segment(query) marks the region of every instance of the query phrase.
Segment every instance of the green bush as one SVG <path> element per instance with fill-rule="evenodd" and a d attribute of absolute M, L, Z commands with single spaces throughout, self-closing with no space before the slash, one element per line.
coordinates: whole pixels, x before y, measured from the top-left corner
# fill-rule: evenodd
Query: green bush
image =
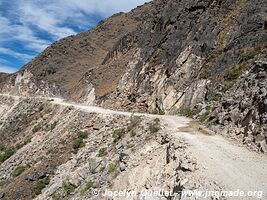
<path fill-rule="evenodd" d="M 79 131 L 81 132 L 78 132 L 73 144 L 74 153 L 76 153 L 74 154 L 78 153 L 79 149 L 83 148 L 85 146 L 84 139 L 86 139 L 88 136 L 89 135 L 85 132 Z"/>
<path fill-rule="evenodd" d="M 74 192 L 77 187 L 77 186 L 73 184 L 68 181 L 64 181 L 62 186 L 64 191 L 67 195 L 69 195 Z"/>
<path fill-rule="evenodd" d="M 41 194 L 43 189 L 48 185 L 50 181 L 49 177 L 45 177 L 44 179 L 38 180 L 38 182 L 36 184 L 34 191 L 36 195 L 37 195 Z"/>
<path fill-rule="evenodd" d="M 160 121 L 157 117 L 156 119 L 154 119 L 152 123 L 149 124 L 149 130 L 151 134 L 157 133 L 160 129 Z"/>
<path fill-rule="evenodd" d="M 76 140 L 75 138 L 73 145 L 74 152 L 76 155 L 81 147 L 82 149 L 85 145 L 85 142 L 84 144 L 83 139 L 77 138 Z"/>
<path fill-rule="evenodd" d="M 6 185 L 7 184 L 9 183 L 5 180 L 1 181 L 0 182 L 0 188 Z"/>
<path fill-rule="evenodd" d="M 90 190 L 90 189 L 94 187 L 94 182 L 92 181 L 87 182 L 84 186 L 81 187 L 80 193 L 83 197 L 84 196 L 86 192 Z"/>
<path fill-rule="evenodd" d="M 120 140 L 125 133 L 125 129 L 123 128 L 117 128 L 119 129 L 115 129 L 112 134 L 113 142 L 115 143 Z"/>
<path fill-rule="evenodd" d="M 23 173 L 27 168 L 27 166 L 19 166 L 13 171 L 12 176 L 15 177 L 16 177 Z"/>
<path fill-rule="evenodd" d="M 12 148 L 7 148 L 9 149 L 5 149 L 3 153 L 1 153 L 0 158 L 0 163 L 2 163 L 9 158 L 15 153 L 15 150 Z"/>
<path fill-rule="evenodd" d="M 88 138 L 88 133 L 86 132 L 80 131 L 79 133 L 78 131 L 77 137 L 80 139 L 84 139 Z"/>
<path fill-rule="evenodd" d="M 111 162 L 112 163 L 109 163 L 108 167 L 108 171 L 109 173 L 113 173 L 117 171 L 117 165 Z"/>
<path fill-rule="evenodd" d="M 103 156 L 107 155 L 107 149 L 105 148 L 100 148 L 98 154 L 99 157 L 105 157 Z"/>

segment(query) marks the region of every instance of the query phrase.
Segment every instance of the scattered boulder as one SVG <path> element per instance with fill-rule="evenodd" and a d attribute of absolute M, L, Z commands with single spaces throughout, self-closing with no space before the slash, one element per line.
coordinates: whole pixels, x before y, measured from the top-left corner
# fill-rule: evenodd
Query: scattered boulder
<path fill-rule="evenodd" d="M 0 192 L 0 199 L 3 199 L 5 197 L 5 193 L 4 192 Z"/>
<path fill-rule="evenodd" d="M 30 181 L 37 181 L 37 180 L 45 178 L 47 176 L 47 172 L 43 171 L 36 171 L 38 172 L 33 172 L 29 174 L 26 175 L 25 180 Z"/>

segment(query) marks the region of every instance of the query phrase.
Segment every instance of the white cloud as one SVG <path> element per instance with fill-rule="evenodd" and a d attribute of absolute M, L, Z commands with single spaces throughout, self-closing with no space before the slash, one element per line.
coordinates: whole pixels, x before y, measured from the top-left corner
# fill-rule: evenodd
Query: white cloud
<path fill-rule="evenodd" d="M 0 64 L 0 72 L 9 73 L 13 73 L 17 71 L 17 69 L 13 67 L 7 66 L 1 66 Z"/>
<path fill-rule="evenodd" d="M 20 53 L 17 52 L 7 48 L 4 48 L 0 47 L 0 53 L 12 56 L 17 58 L 22 59 L 26 61 L 30 60 L 32 57 L 32 55 L 31 55 Z"/>
<path fill-rule="evenodd" d="M 37 5 L 31 2 L 26 3 L 24 2 L 20 4 L 19 3 L 20 13 L 20 22 L 28 26 L 32 25 L 37 27 L 41 30 L 46 32 L 55 38 L 56 40 L 67 36 L 76 34 L 76 32 L 70 28 L 62 26 L 61 24 L 65 23 L 65 19 L 61 18 L 62 13 L 55 12 L 54 10 L 49 10 L 45 5 L 41 6 Z M 54 9 L 56 8 L 55 6 Z"/>
<path fill-rule="evenodd" d="M 20 59 L 27 60 L 31 59 L 31 56 L 14 50 L 10 44 L 16 42 L 20 43 L 24 49 L 30 50 L 38 53 L 42 51 L 54 41 L 70 35 L 77 34 L 73 27 L 79 27 L 86 30 L 95 24 L 95 19 L 88 19 L 88 16 L 96 15 L 106 17 L 118 12 L 126 12 L 150 0 L 106 0 L 102 1 L 96 0 L 10 0 L 5 2 L 0 0 L 0 53 L 7 54 Z M 13 72 L 17 69 L 5 65 L 9 64 L 0 63 L 0 71 Z"/>
<path fill-rule="evenodd" d="M 21 41 L 27 43 L 27 47 L 38 52 L 42 50 L 52 42 L 41 38 L 36 31 L 38 29 L 48 34 L 55 40 L 77 33 L 69 26 L 70 23 L 75 26 L 80 27 L 88 26 L 88 24 L 93 25 L 91 20 L 86 15 L 98 14 L 106 17 L 120 11 L 128 11 L 139 5 L 149 1 L 150 0 L 106 0 L 104 1 L 94 0 L 21 0 L 10 0 L 11 10 L 14 14 L 8 18 L 0 15 L 0 42 L 15 40 Z M 15 23 L 9 21 L 15 16 L 17 22 Z"/>
<path fill-rule="evenodd" d="M 65 5 L 67 7 L 72 10 L 81 10 L 86 13 L 100 13 L 104 16 L 108 16 L 113 14 L 117 12 L 125 12 L 129 11 L 137 6 L 149 1 L 151 0 L 107 0 L 103 1 L 95 0 L 67 0 L 69 1 L 62 0 L 58 0 L 59 4 Z"/>
<path fill-rule="evenodd" d="M 0 44 L 8 44 L 9 42 L 13 42 L 17 41 L 25 43 L 25 45 L 28 49 L 33 50 L 37 52 L 39 52 L 45 49 L 51 42 L 46 40 L 44 40 L 36 36 L 35 37 L 34 31 L 30 27 L 22 25 L 12 24 L 7 18 L 3 17 L 0 16 L 0 28 L 1 26 L 0 33 Z"/>
<path fill-rule="evenodd" d="M 56 39 L 57 39 L 71 35 L 76 34 L 76 32 L 66 24 L 69 22 L 75 23 L 76 22 L 88 24 L 89 19 L 87 15 L 97 14 L 106 17 L 115 13 L 123 11 L 129 11 L 137 6 L 149 1 L 150 0 L 107 0 L 103 1 L 95 0 L 45 0 L 39 0 L 35 1 L 29 0 L 18 0 L 16 4 L 19 14 L 20 22 L 25 25 L 31 25 L 35 26 L 44 31 L 45 31 Z M 79 24 L 72 24 L 76 26 L 79 26 Z M 81 24 L 82 26 L 85 24 Z"/>

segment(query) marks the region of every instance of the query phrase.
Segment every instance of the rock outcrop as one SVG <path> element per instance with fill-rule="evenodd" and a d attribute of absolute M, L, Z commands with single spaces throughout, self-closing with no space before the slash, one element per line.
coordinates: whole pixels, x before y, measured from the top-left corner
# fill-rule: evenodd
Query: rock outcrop
<path fill-rule="evenodd" d="M 267 153 L 267 147 L 266 143 L 267 133 L 267 92 L 266 88 L 267 82 L 267 61 L 262 61 L 254 64 L 252 68 L 236 81 L 232 88 L 225 92 L 222 96 L 221 100 L 212 106 L 214 108 L 212 112 L 206 116 L 207 120 L 214 124 L 213 128 L 218 132 L 224 133 L 225 135 L 229 135 L 235 138 L 238 137 L 244 143 L 248 144 L 253 149 L 257 148 L 261 151 Z"/>

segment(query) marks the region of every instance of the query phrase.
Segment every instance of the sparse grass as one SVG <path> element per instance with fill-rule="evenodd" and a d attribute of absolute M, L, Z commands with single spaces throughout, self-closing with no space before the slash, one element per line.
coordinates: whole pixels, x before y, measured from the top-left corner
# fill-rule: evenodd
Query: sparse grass
<path fill-rule="evenodd" d="M 47 152 L 48 155 L 54 155 L 58 153 L 59 151 L 59 149 L 49 149 Z"/>
<path fill-rule="evenodd" d="M 43 189 L 48 185 L 50 181 L 49 177 L 45 177 L 44 179 L 38 180 L 38 182 L 37 182 L 34 190 L 35 194 L 36 195 L 37 195 L 41 194 Z"/>
<path fill-rule="evenodd" d="M 218 33 L 217 40 L 219 46 L 222 47 L 224 47 L 228 40 L 229 34 L 228 34 L 233 28 L 235 23 L 235 19 L 240 15 L 240 13 L 245 5 L 247 1 L 248 0 L 240 0 L 236 2 L 236 4 L 235 9 L 233 9 L 229 12 L 222 18 L 222 22 L 224 26 L 224 29 Z"/>
<path fill-rule="evenodd" d="M 223 87 L 222 90 L 222 92 L 226 92 L 230 89 L 232 88 L 235 83 L 234 81 L 227 81 Z"/>
<path fill-rule="evenodd" d="M 157 133 L 160 129 L 160 120 L 157 118 L 153 120 L 152 123 L 149 124 L 149 130 L 151 134 Z"/>
<path fill-rule="evenodd" d="M 99 157 L 103 157 L 107 155 L 107 149 L 103 147 L 104 148 L 100 148 L 98 154 Z"/>
<path fill-rule="evenodd" d="M 225 78 L 230 81 L 236 80 L 247 68 L 249 64 L 248 61 L 243 61 L 243 62 L 235 66 L 231 69 L 227 71 L 226 76 Z"/>
<path fill-rule="evenodd" d="M 112 162 L 108 164 L 108 172 L 111 173 L 115 173 L 117 170 L 117 165 Z"/>
<path fill-rule="evenodd" d="M 23 173 L 27 168 L 27 166 L 19 166 L 13 171 L 12 176 L 15 177 L 16 177 Z"/>
<path fill-rule="evenodd" d="M 237 66 L 233 68 L 227 73 L 227 79 L 230 80 L 234 80 L 238 78 L 242 73 L 241 69 Z"/>
<path fill-rule="evenodd" d="M 213 101 L 217 102 L 221 100 L 221 96 L 218 94 L 213 94 L 210 96 L 210 100 Z"/>
<path fill-rule="evenodd" d="M 123 128 L 117 128 L 119 129 L 115 129 L 112 134 L 113 142 L 115 143 L 120 140 L 125 133 L 125 129 Z"/>
<path fill-rule="evenodd" d="M 92 181 L 88 181 L 86 184 L 81 187 L 80 193 L 83 197 L 85 195 L 87 191 L 88 191 L 92 188 L 94 187 L 94 182 Z"/>
<path fill-rule="evenodd" d="M 2 163 L 9 158 L 15 153 L 15 150 L 12 148 L 7 148 L 9 149 L 5 149 L 4 152 L 3 151 L 0 155 L 0 163 Z"/>
<path fill-rule="evenodd" d="M 16 143 L 16 148 L 17 150 L 22 148 L 24 146 L 30 143 L 32 138 L 29 136 L 28 135 L 24 141 L 17 144 Z"/>
<path fill-rule="evenodd" d="M 59 199 L 57 195 L 56 191 L 51 195 L 52 199 L 53 200 L 58 200 Z"/>
<path fill-rule="evenodd" d="M 181 108 L 178 112 L 178 114 L 183 115 L 181 116 L 191 117 L 191 118 L 196 115 L 199 114 L 200 110 L 197 108 L 192 108 L 192 109 L 189 107 L 184 107 L 186 108 Z"/>
<path fill-rule="evenodd" d="M 258 44 L 255 46 L 251 47 L 247 47 L 239 50 L 239 54 L 241 59 L 243 59 L 240 61 L 244 62 L 254 59 L 262 50 L 266 49 L 266 44 L 267 40 L 266 42 L 262 42 Z"/>
<path fill-rule="evenodd" d="M 73 184 L 68 181 L 64 181 L 62 187 L 64 191 L 67 195 L 69 195 L 74 192 L 77 187 L 77 186 Z"/>

